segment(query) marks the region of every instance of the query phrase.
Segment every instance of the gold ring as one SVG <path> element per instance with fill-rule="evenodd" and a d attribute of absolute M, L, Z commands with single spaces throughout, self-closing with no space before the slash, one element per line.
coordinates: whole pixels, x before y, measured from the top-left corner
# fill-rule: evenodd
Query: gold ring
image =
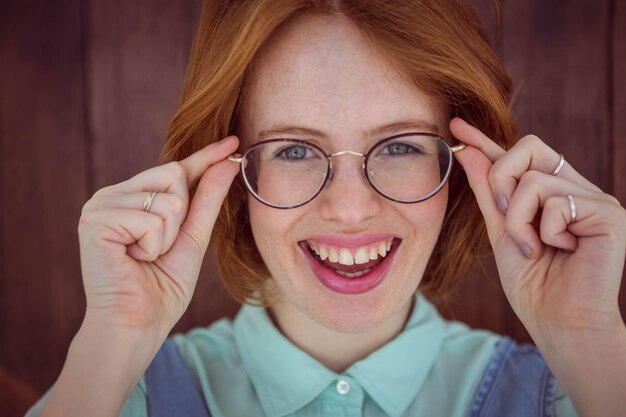
<path fill-rule="evenodd" d="M 155 195 L 157 194 L 157 191 L 152 191 L 148 193 L 144 201 L 143 208 L 144 211 L 147 212 L 149 211 L 151 205 Z"/>

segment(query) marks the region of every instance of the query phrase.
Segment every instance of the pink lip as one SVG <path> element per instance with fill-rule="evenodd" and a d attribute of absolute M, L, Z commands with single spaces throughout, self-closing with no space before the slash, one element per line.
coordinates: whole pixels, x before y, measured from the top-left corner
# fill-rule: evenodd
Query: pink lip
<path fill-rule="evenodd" d="M 361 294 L 372 290 L 381 284 L 389 271 L 398 248 L 396 247 L 388 254 L 382 262 L 369 273 L 356 278 L 348 278 L 338 274 L 323 266 L 314 258 L 310 251 L 306 242 L 301 242 L 300 246 L 305 256 L 315 275 L 322 284 L 329 289 L 335 292 L 343 294 L 352 295 Z M 395 247 L 399 243 L 394 243 Z"/>
<path fill-rule="evenodd" d="M 367 235 L 357 236 L 349 237 L 351 236 L 325 235 L 314 236 L 307 239 L 306 240 L 324 244 L 331 246 L 343 248 L 354 248 L 368 245 L 375 242 L 385 241 L 397 237 L 389 234 L 369 234 Z"/>

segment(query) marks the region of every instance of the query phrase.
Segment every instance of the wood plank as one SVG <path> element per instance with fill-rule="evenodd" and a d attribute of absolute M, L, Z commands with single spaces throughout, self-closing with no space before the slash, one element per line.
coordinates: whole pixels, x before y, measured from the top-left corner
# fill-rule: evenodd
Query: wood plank
<path fill-rule="evenodd" d="M 0 364 L 15 380 L 19 380 L 39 393 L 48 388 L 57 377 L 66 354 L 68 344 L 77 328 L 84 305 L 78 253 L 76 227 L 86 188 L 86 176 L 83 117 L 82 52 L 79 0 L 68 0 L 49 7 L 43 1 L 5 2 L 0 17 L 2 46 L 0 52 L 0 91 L 2 128 L 0 162 L 0 188 L 4 197 L 0 219 L 1 275 L 0 309 L 4 318 L 0 333 L 3 348 L 0 354 Z"/>
<path fill-rule="evenodd" d="M 612 45 L 612 99 L 612 174 L 613 192 L 620 202 L 622 206 L 626 207 L 626 141 L 626 135 L 626 2 L 619 0 L 613 0 Z M 622 279 L 620 295 L 620 302 L 622 317 L 626 317 L 626 272 Z"/>
<path fill-rule="evenodd" d="M 88 29 L 88 44 L 86 50 L 86 60 L 89 107 L 89 125 L 93 139 L 93 157 L 94 176 L 93 191 L 124 180 L 156 164 L 169 121 L 175 112 L 182 90 L 182 81 L 187 57 L 184 52 L 187 48 L 183 43 L 186 24 L 183 1 L 151 0 L 132 2 L 120 0 L 109 1 L 87 0 L 85 22 Z"/>
<path fill-rule="evenodd" d="M 514 107 L 519 120 L 521 134 L 535 133 L 554 149 L 564 154 L 568 162 L 587 178 L 602 188 L 607 189 L 611 181 L 611 134 L 609 100 L 610 85 L 608 79 L 608 36 L 610 0 L 566 2 L 555 0 L 529 0 L 525 1 L 504 2 L 502 52 L 504 61 L 519 89 L 518 101 Z M 525 338 L 525 331 L 517 319 L 512 317 L 509 333 Z"/>

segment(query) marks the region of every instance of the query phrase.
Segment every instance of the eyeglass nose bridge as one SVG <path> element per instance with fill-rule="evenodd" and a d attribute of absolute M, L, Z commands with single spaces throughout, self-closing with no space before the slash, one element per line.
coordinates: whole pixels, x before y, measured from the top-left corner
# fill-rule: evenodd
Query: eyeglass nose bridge
<path fill-rule="evenodd" d="M 362 170 L 365 174 L 365 166 L 366 154 L 350 150 L 345 150 L 337 152 L 326 155 L 329 163 L 329 167 L 328 180 L 332 179 L 334 173 L 332 161 L 332 158 L 343 155 L 350 155 L 357 156 L 362 158 Z"/>

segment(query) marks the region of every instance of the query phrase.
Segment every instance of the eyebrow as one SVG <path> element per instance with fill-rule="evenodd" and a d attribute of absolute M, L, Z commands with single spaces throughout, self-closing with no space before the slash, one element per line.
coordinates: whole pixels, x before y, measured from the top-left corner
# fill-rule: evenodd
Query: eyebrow
<path fill-rule="evenodd" d="M 421 120 L 405 120 L 381 126 L 367 132 L 367 136 L 378 136 L 395 133 L 401 131 L 411 130 L 416 132 L 433 133 L 440 136 L 440 131 L 437 125 Z M 329 136 L 321 131 L 315 129 L 299 126 L 283 125 L 278 125 L 270 129 L 258 131 L 256 135 L 258 139 L 263 140 L 275 135 L 291 135 L 310 136 L 320 138 L 325 138 Z"/>

